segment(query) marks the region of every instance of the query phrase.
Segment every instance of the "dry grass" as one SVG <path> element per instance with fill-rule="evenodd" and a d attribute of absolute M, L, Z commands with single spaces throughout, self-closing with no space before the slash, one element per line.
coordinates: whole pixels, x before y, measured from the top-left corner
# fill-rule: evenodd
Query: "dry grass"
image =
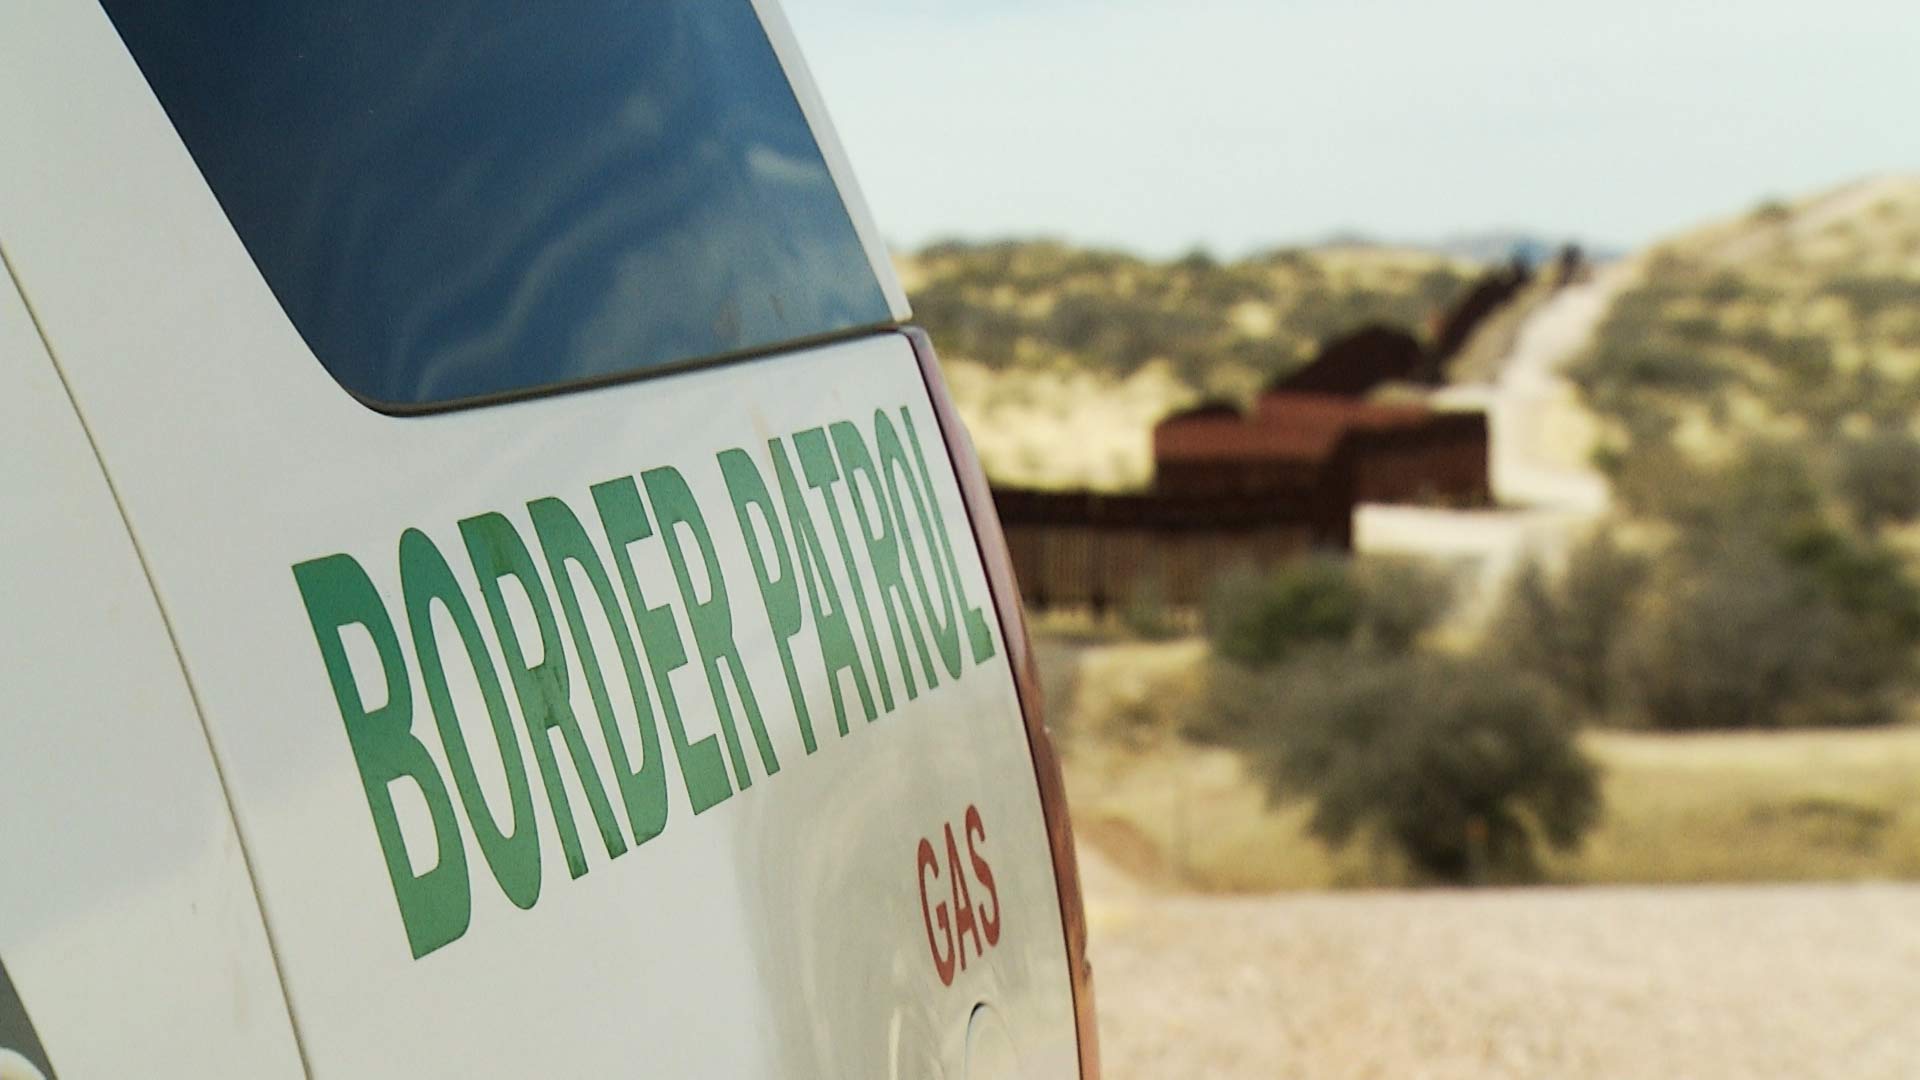
<path fill-rule="evenodd" d="M 1692 460 L 1709 464 L 1726 457 L 1746 439 L 1805 439 L 1816 445 L 1881 424 L 1911 424 L 1911 406 L 1920 390 L 1920 204 L 1920 176 L 1892 176 L 1866 180 L 1789 203 L 1775 203 L 1667 240 L 1636 258 L 1630 269 L 1635 280 L 1597 336 L 1580 376 L 1610 426 L 1609 444 L 1624 450 L 1655 412 L 1679 424 L 1671 439 Z"/>
<path fill-rule="evenodd" d="M 1152 424 L 1203 396 L 1249 401 L 1267 380 L 1312 358 L 1322 341 L 1377 320 L 1400 324 L 1419 333 L 1433 315 L 1466 291 L 1479 268 L 1471 263 L 1422 252 L 1379 248 L 1328 248 L 1275 252 L 1221 264 L 1201 257 L 1162 262 L 1045 241 L 939 245 L 895 258 L 919 318 L 937 342 L 959 409 L 970 428 L 988 473 L 996 482 L 1050 488 L 1125 489 L 1149 480 Z"/>
<path fill-rule="evenodd" d="M 1317 888 L 1366 883 L 1385 871 L 1363 852 L 1332 853 L 1307 835 L 1305 806 L 1271 807 L 1234 752 L 1194 745 L 1179 735 L 1201 697 L 1206 645 L 1189 639 L 1165 644 L 1079 645 L 1042 640 L 1041 661 L 1049 676 L 1049 709 L 1063 744 L 1068 792 L 1078 833 L 1140 881 L 1169 886 L 1190 886 L 1213 891 L 1257 891 L 1278 888 Z M 1075 670 L 1070 679 L 1060 671 L 1069 666 Z"/>
<path fill-rule="evenodd" d="M 1589 733 L 1585 744 L 1604 769 L 1605 817 L 1579 853 L 1545 860 L 1549 880 L 1568 883 L 1782 882 L 1920 878 L 1920 725 L 1875 730 L 1697 734 Z M 1043 644 L 1042 659 L 1051 676 L 1051 712 L 1063 736 L 1069 797 L 1081 837 L 1142 881 L 1228 892 L 1399 884 L 1403 874 L 1390 858 L 1360 846 L 1333 854 L 1306 834 L 1304 805 L 1271 806 L 1232 752 L 1193 745 L 1178 734 L 1202 700 L 1203 642 L 1190 640 L 1166 644 Z"/>
<path fill-rule="evenodd" d="M 1663 735 L 1594 732 L 1588 746 L 1605 767 L 1606 819 L 1577 857 L 1551 861 L 1553 876 L 1578 882 L 1743 882 L 1920 878 L 1920 726 L 1876 730 Z"/>
<path fill-rule="evenodd" d="M 1193 402 L 1196 396 L 1164 363 L 1152 362 L 1124 378 L 1094 370 L 1017 368 L 998 370 L 970 361 L 948 359 L 942 364 L 957 406 L 969 430 L 986 471 L 997 483 L 1052 489 L 1081 488 L 1117 490 L 1144 486 L 1152 477 L 1151 429 L 1160 418 Z"/>

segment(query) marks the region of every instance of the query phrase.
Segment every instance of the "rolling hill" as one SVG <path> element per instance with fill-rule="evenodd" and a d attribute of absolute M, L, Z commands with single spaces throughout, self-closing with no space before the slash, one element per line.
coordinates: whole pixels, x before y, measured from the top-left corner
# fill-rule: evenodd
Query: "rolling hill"
<path fill-rule="evenodd" d="M 1430 316 L 1462 295 L 1482 268 L 1472 262 L 1421 252 L 1368 246 L 1282 250 L 1224 263 L 1200 253 L 1165 262 L 1045 241 L 939 244 L 897 259 L 917 317 L 940 347 L 957 400 L 990 474 L 998 481 L 1043 487 L 1125 488 L 1146 481 L 1150 427 L 1159 417 L 1203 397 L 1249 398 L 1265 382 L 1308 361 L 1323 340 L 1377 320 L 1423 330 Z"/>
<path fill-rule="evenodd" d="M 1606 460 L 1629 507 L 1658 515 L 1669 514 L 1704 474 L 1763 455 L 1796 462 L 1819 492 L 1846 499 L 1861 485 L 1882 487 L 1881 496 L 1920 501 L 1920 451 L 1914 421 L 1920 413 L 1920 176 L 1876 178 L 1789 202 L 1768 202 L 1741 216 L 1677 236 L 1636 257 L 1635 278 L 1600 325 L 1591 349 L 1571 373 L 1607 426 Z"/>

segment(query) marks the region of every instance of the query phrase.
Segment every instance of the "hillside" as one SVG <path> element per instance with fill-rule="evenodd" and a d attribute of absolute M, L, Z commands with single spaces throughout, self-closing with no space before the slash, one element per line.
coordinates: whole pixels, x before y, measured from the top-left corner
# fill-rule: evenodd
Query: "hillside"
<path fill-rule="evenodd" d="M 1428 318 L 1463 294 L 1481 267 L 1471 262 L 1421 252 L 1371 247 L 1280 250 L 1226 263 L 1198 254 L 1164 262 L 1045 241 L 940 244 L 897 259 L 917 317 L 936 341 L 988 472 L 998 481 L 1049 487 L 1124 488 L 1147 480 L 1149 433 L 1154 420 L 1201 397 L 1249 398 L 1262 383 L 1311 359 L 1320 342 L 1373 321 L 1393 322 L 1423 333 Z"/>
<path fill-rule="evenodd" d="M 1769 202 L 1738 218 L 1710 225 L 1661 244 L 1637 258 L 1636 282 L 1622 293 L 1573 375 L 1609 428 L 1607 461 L 1630 508 L 1670 517 L 1704 473 L 1738 467 L 1761 456 L 1794 461 L 1805 482 L 1839 504 L 1828 509 L 1861 517 L 1908 517 L 1920 509 L 1920 449 L 1913 423 L 1920 404 L 1920 176 L 1873 179 L 1791 202 Z"/>

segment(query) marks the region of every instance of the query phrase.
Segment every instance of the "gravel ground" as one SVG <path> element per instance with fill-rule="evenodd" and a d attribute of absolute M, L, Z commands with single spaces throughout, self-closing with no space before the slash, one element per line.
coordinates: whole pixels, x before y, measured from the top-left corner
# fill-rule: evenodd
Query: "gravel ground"
<path fill-rule="evenodd" d="M 1304 894 L 1252 898 L 1175 895 L 1140 891 L 1095 856 L 1084 858 L 1105 1074 L 1110 1079 L 1198 1077 L 1385 1077 L 1920 1078 L 1920 886 L 1881 884 L 1829 886 L 1612 888 Z"/>

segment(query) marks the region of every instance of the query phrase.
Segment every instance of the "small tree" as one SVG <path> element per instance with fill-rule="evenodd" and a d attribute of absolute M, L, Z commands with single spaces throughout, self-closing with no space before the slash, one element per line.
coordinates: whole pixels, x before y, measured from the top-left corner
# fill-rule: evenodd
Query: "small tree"
<path fill-rule="evenodd" d="M 1768 538 L 1817 527 L 1825 518 L 1822 488 L 1810 463 L 1818 456 L 1815 448 L 1803 442 L 1780 440 L 1755 440 L 1743 446 L 1739 457 L 1717 469 L 1699 472 L 1688 478 L 1689 497 L 1668 508 L 1667 519 L 1682 530 L 1684 544 L 1698 557 L 1706 550 L 1744 543 L 1749 537 Z"/>
<path fill-rule="evenodd" d="M 1651 567 L 1647 558 L 1621 548 L 1604 528 L 1570 551 L 1563 572 L 1553 577 L 1535 560 L 1521 565 L 1492 627 L 1492 645 L 1498 653 L 1548 682 L 1585 713 L 1603 718 L 1619 707 L 1623 654 Z"/>
<path fill-rule="evenodd" d="M 1632 670 L 1641 702 L 1651 726 L 1667 730 L 1784 726 L 1792 702 L 1805 691 L 1817 662 L 1814 653 L 1825 651 L 1835 629 L 1834 613 L 1799 588 L 1788 566 L 1755 542 L 1721 547 L 1695 567 L 1669 569 L 1656 604 L 1633 646 Z"/>
<path fill-rule="evenodd" d="M 1155 641 L 1170 639 L 1179 635 L 1180 627 L 1166 598 L 1166 592 L 1161 575 L 1149 571 L 1140 575 L 1132 582 L 1120 611 L 1121 624 L 1133 635 L 1144 640 Z"/>
<path fill-rule="evenodd" d="M 1881 431 L 1863 438 L 1848 441 L 1840 447 L 1838 485 L 1842 496 L 1861 525 L 1868 530 L 1876 530 L 1887 524 L 1910 522 L 1920 516 L 1920 442 L 1902 431 Z"/>
<path fill-rule="evenodd" d="M 1674 561 L 1633 647 L 1633 677 L 1650 724 L 1665 729 L 1862 725 L 1889 722 L 1912 671 L 1912 651 L 1920 633 L 1920 595 L 1892 555 L 1829 530 L 1816 529 L 1785 538 L 1729 537 Z"/>
<path fill-rule="evenodd" d="M 1279 664 L 1307 646 L 1357 644 L 1385 654 L 1410 651 L 1451 609 L 1456 591 L 1452 577 L 1429 562 L 1411 558 L 1372 556 L 1357 560 L 1322 553 L 1289 562 L 1263 574 L 1244 568 L 1231 570 L 1215 581 L 1206 613 L 1206 629 L 1218 655 L 1250 668 Z"/>
<path fill-rule="evenodd" d="M 1350 641 L 1360 623 L 1363 598 L 1344 560 L 1326 554 L 1286 562 L 1264 575 L 1247 567 L 1230 570 L 1214 582 L 1206 612 L 1206 629 L 1217 655 L 1245 666 L 1258 667 L 1276 664 L 1307 644 Z"/>
<path fill-rule="evenodd" d="M 1416 647 L 1422 638 L 1445 618 L 1455 603 L 1457 592 L 1454 578 L 1432 562 L 1410 557 L 1369 556 L 1360 560 L 1354 570 L 1362 601 L 1357 630 L 1362 642 L 1375 650 L 1400 654 Z"/>
<path fill-rule="evenodd" d="M 1537 874 L 1536 842 L 1571 850 L 1597 821 L 1600 803 L 1596 768 L 1577 746 L 1574 728 L 1540 684 L 1488 664 L 1414 656 L 1384 657 L 1328 650 L 1310 655 L 1278 673 L 1244 674 L 1218 685 L 1236 693 L 1236 701 L 1215 703 L 1224 716 L 1223 733 L 1238 745 L 1275 800 L 1303 796 L 1313 799 L 1312 833 L 1331 845 L 1343 846 L 1362 833 L 1378 836 L 1402 853 L 1419 875 L 1443 882 L 1526 879 Z"/>

